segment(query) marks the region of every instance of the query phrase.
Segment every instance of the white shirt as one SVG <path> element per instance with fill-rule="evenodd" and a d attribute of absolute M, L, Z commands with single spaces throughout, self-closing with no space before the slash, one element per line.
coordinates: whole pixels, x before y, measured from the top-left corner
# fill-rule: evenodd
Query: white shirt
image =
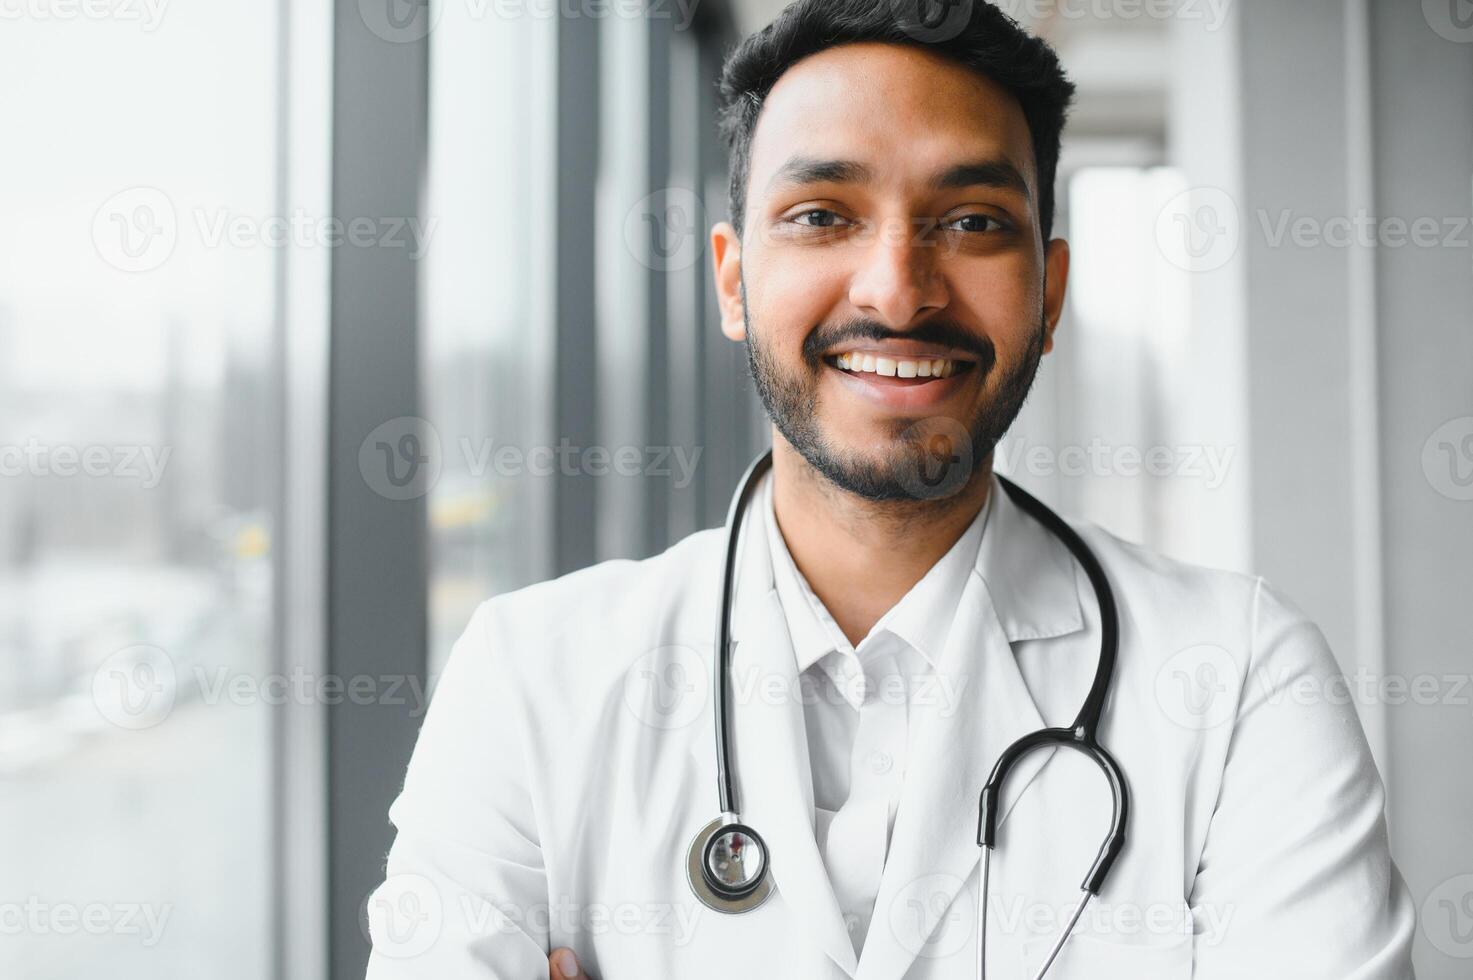
<path fill-rule="evenodd" d="M 924 679 L 934 674 L 968 576 L 975 565 L 992 500 L 992 493 L 970 525 L 940 560 L 878 621 L 856 647 L 852 645 L 794 563 L 776 522 L 770 478 L 763 487 L 760 508 L 764 515 L 776 589 L 792 641 L 800 682 L 814 793 L 815 838 L 857 956 L 862 950 L 874 909 L 907 768 L 912 699 L 934 689 Z"/>

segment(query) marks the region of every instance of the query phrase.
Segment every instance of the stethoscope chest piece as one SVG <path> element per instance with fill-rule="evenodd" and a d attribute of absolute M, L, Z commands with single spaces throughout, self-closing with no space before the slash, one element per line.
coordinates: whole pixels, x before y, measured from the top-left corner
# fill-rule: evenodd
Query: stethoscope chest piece
<path fill-rule="evenodd" d="M 688 852 L 687 874 L 690 887 L 701 902 L 715 911 L 727 913 L 747 912 L 762 905 L 772 891 L 772 882 L 769 874 L 767 848 L 761 837 L 752 829 L 723 815 L 706 825 L 694 836 Z"/>

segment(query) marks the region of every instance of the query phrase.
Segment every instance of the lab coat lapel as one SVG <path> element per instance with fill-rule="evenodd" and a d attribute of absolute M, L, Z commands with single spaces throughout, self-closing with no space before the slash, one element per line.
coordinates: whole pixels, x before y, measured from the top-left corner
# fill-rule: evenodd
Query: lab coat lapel
<path fill-rule="evenodd" d="M 974 569 L 966 585 L 937 672 L 951 681 L 952 698 L 937 684 L 935 698 L 913 698 L 913 748 L 882 881 L 860 965 L 859 980 L 894 980 L 903 976 L 917 957 L 970 956 L 971 946 L 960 952 L 929 944 L 943 916 L 975 918 L 975 894 L 958 895 L 981 858 L 977 842 L 978 792 L 1002 751 L 1015 740 L 1046 725 L 1018 668 L 1010 641 L 1061 635 L 1083 627 L 1076 581 L 1064 547 L 1014 506 L 994 479 L 995 502 Z M 1021 760 L 1006 782 L 999 815 L 1002 822 L 1053 752 L 1040 749 Z"/>
<path fill-rule="evenodd" d="M 768 846 L 774 884 L 783 901 L 803 920 L 805 932 L 852 978 L 857 968 L 857 958 L 815 841 L 812 775 L 794 651 L 781 604 L 772 583 L 771 558 L 759 515 L 763 510 L 755 500 L 743 536 L 741 567 L 733 616 L 732 710 L 737 791 L 744 821 L 762 835 Z"/>

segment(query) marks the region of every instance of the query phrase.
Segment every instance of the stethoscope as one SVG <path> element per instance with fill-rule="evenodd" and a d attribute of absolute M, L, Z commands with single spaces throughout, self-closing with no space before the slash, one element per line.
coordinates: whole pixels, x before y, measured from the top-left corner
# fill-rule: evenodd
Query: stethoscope
<path fill-rule="evenodd" d="M 1082 752 L 1100 768 L 1113 795 L 1110 829 L 1081 887 L 1084 895 L 1034 978 L 1043 977 L 1067 941 L 1090 899 L 1099 893 L 1125 842 L 1129 810 L 1128 789 L 1122 769 L 1098 741 L 1098 730 L 1118 651 L 1118 614 L 1111 589 L 1097 558 L 1073 529 L 1051 509 L 1002 476 L 997 477 L 1013 501 L 1063 542 L 1084 570 L 1095 594 L 1101 617 L 1101 643 L 1094 680 L 1078 715 L 1068 727 L 1040 729 L 1021 738 L 1003 750 L 980 792 L 977 844 L 983 848 L 977 915 L 977 976 L 985 977 L 986 912 L 991 854 L 996 847 L 999 804 L 1005 779 L 1023 757 L 1039 748 L 1066 747 Z M 730 626 L 737 544 L 743 517 L 760 477 L 772 466 L 770 450 L 750 464 L 731 503 L 727 519 L 722 594 L 716 634 L 717 667 L 712 679 L 717 775 L 720 816 L 697 832 L 687 855 L 687 877 L 696 896 L 710 909 L 728 913 L 742 913 L 761 906 L 772 890 L 767 846 L 758 832 L 741 821 L 730 747 Z"/>

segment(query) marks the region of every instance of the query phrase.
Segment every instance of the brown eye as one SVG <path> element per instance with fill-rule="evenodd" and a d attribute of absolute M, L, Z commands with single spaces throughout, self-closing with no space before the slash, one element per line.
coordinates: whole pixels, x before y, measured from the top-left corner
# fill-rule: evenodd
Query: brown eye
<path fill-rule="evenodd" d="M 990 231 L 996 231 L 1005 230 L 1005 226 L 997 219 L 987 214 L 976 213 L 963 216 L 946 223 L 945 227 L 960 231 L 972 233 L 984 233 Z"/>
<path fill-rule="evenodd" d="M 810 209 L 794 216 L 792 220 L 796 223 L 807 227 L 826 228 L 834 228 L 840 219 L 838 214 L 828 209 Z"/>

